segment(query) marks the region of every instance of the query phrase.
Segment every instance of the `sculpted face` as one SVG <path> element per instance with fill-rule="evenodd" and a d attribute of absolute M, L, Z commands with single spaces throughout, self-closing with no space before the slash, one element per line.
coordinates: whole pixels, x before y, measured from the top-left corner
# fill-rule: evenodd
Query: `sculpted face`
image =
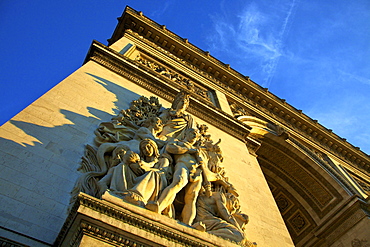
<path fill-rule="evenodd" d="M 157 145 L 153 140 L 149 139 L 145 139 L 140 142 L 140 156 L 144 158 L 144 159 L 151 158 L 155 158 L 159 156 L 159 153 Z"/>
<path fill-rule="evenodd" d="M 189 96 L 188 94 L 184 92 L 181 92 L 177 94 L 172 104 L 170 111 L 170 115 L 173 116 L 181 117 L 182 116 L 189 105 L 190 101 Z"/>
<path fill-rule="evenodd" d="M 154 129 L 158 132 L 161 132 L 163 128 L 163 125 L 161 119 L 157 117 L 155 121 Z"/>
<path fill-rule="evenodd" d="M 153 156 L 154 152 L 154 150 L 153 146 L 148 143 L 148 145 L 147 143 L 143 151 L 143 154 L 148 157 Z"/>
<path fill-rule="evenodd" d="M 231 214 L 236 212 L 240 207 L 239 201 L 233 194 L 229 193 L 228 192 L 226 196 L 227 198 L 227 207 L 229 211 Z"/>
<path fill-rule="evenodd" d="M 174 109 L 177 114 L 183 114 L 189 105 L 189 99 L 185 97 L 183 97 L 176 105 L 175 109 Z"/>
<path fill-rule="evenodd" d="M 195 129 L 189 129 L 186 133 L 185 139 L 190 142 L 193 142 L 197 140 L 198 135 L 198 131 Z"/>
<path fill-rule="evenodd" d="M 163 124 L 160 118 L 158 117 L 152 117 L 147 119 L 142 123 L 142 127 L 146 127 L 147 128 L 151 131 L 155 133 L 152 134 L 155 134 L 160 133 L 163 129 Z"/>
<path fill-rule="evenodd" d="M 184 112 L 187 108 L 189 104 L 188 100 L 186 99 L 184 99 L 180 101 L 177 106 L 176 109 L 177 112 Z"/>

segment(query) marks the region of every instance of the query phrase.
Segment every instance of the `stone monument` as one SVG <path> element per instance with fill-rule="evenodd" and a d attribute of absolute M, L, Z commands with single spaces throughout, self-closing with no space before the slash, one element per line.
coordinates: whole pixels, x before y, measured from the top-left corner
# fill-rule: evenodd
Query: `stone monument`
<path fill-rule="evenodd" d="M 370 242 L 369 198 L 370 190 L 370 157 L 303 113 L 222 62 L 132 8 L 127 6 L 107 46 L 94 40 L 86 57 L 84 65 L 1 127 L 0 132 L 0 155 L 2 159 L 1 186 L 0 243 L 4 246 L 278 246 L 368 246 Z"/>

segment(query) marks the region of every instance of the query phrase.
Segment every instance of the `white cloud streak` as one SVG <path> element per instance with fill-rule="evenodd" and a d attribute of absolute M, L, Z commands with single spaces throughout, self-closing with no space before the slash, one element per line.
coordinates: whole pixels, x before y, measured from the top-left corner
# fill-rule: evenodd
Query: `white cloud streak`
<path fill-rule="evenodd" d="M 259 70 L 259 74 L 263 75 L 263 81 L 258 82 L 266 87 L 270 86 L 271 81 L 273 77 L 280 58 L 284 53 L 283 47 L 284 39 L 288 35 L 293 18 L 298 4 L 296 0 L 290 0 L 283 4 L 279 3 L 274 5 L 272 2 L 270 6 L 260 6 L 260 3 L 253 2 L 249 4 L 237 15 L 239 23 L 235 24 L 225 18 L 218 17 L 214 19 L 214 33 L 211 39 L 211 50 L 215 50 L 219 52 L 232 52 L 230 46 L 238 51 L 233 54 L 247 63 L 252 59 L 258 64 L 258 68 L 251 68 L 254 70 Z"/>
<path fill-rule="evenodd" d="M 171 5 L 172 3 L 171 1 L 167 1 L 164 3 L 164 7 L 163 5 L 159 5 L 157 9 L 152 12 L 151 16 L 155 17 L 154 18 L 155 20 L 155 18 L 159 19 L 167 10 Z"/>
<path fill-rule="evenodd" d="M 289 33 L 292 20 L 293 19 L 296 8 L 296 2 L 297 1 L 293 0 L 291 4 L 288 12 L 284 20 L 284 22 L 280 31 L 278 37 L 276 41 L 276 45 L 280 51 L 282 50 L 282 46 L 284 39 Z M 281 56 L 279 52 L 279 54 L 276 58 L 271 60 L 271 64 L 270 69 L 268 72 L 268 76 L 266 80 L 266 87 L 270 87 L 271 81 L 276 71 L 276 68 L 278 63 Z"/>
<path fill-rule="evenodd" d="M 346 72 L 342 70 L 339 70 L 339 73 L 347 78 L 347 80 L 357 81 L 363 84 L 370 85 L 370 79 L 360 76 Z"/>

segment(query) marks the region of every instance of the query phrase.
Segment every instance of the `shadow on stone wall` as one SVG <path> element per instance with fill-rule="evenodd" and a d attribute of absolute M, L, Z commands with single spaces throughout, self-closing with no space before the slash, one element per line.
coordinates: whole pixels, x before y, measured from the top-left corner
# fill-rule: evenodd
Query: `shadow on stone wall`
<path fill-rule="evenodd" d="M 107 90 L 115 95 L 117 100 L 114 102 L 113 115 L 96 108 L 87 107 L 88 112 L 93 116 L 85 116 L 62 108 L 60 112 L 73 124 L 64 124 L 59 126 L 47 127 L 23 121 L 10 120 L 9 122 L 37 140 L 33 144 L 19 143 L 0 137 L 0 162 L 2 171 L 0 177 L 1 182 L 0 191 L 0 221 L 3 228 L 22 233 L 49 244 L 53 243 L 65 219 L 71 191 L 76 180 L 79 175 L 77 171 L 86 144 L 92 144 L 95 136 L 94 131 L 100 123 L 108 121 L 122 109 L 127 109 L 131 101 L 141 96 L 95 74 L 86 73 Z"/>

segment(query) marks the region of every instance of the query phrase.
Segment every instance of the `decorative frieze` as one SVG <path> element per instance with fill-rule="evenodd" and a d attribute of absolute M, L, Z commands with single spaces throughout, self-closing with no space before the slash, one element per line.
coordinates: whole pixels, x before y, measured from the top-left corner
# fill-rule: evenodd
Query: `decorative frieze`
<path fill-rule="evenodd" d="M 212 103 L 217 107 L 217 102 L 214 102 L 215 96 L 214 92 L 207 88 L 194 81 L 183 75 L 179 72 L 172 68 L 171 69 L 145 57 L 145 56 L 141 55 L 140 57 L 136 58 L 136 62 L 155 72 L 163 77 L 163 79 L 170 80 L 178 84 L 182 87 L 196 94 Z"/>
<path fill-rule="evenodd" d="M 188 52 L 184 52 L 176 55 L 170 54 L 181 62 L 217 85 L 234 97 L 246 102 L 256 108 L 252 111 L 259 111 L 275 118 L 283 124 L 296 130 L 305 137 L 317 142 L 335 154 L 351 163 L 360 169 L 370 173 L 370 163 L 367 155 L 361 152 L 328 129 L 320 125 L 317 121 L 310 118 L 295 108 L 287 104 L 285 100 L 279 98 L 253 82 L 250 78 L 240 74 L 232 69 L 227 65 L 210 56 L 208 52 L 203 51 L 168 30 L 163 30 L 161 26 L 132 9 L 127 8 L 132 18 L 137 20 L 136 25 L 127 25 L 123 24 L 126 28 L 121 28 L 120 32 L 116 32 L 113 36 L 115 40 L 123 36 L 124 32 L 131 32 L 127 29 L 132 29 L 131 34 L 141 36 L 147 30 L 146 26 L 150 26 L 158 31 L 159 41 L 156 43 L 151 35 L 141 40 L 147 43 L 157 49 L 176 54 L 178 47 L 183 46 L 188 47 Z M 169 37 L 165 47 L 162 43 L 158 43 L 165 37 Z M 136 34 L 139 30 L 143 30 L 140 35 Z M 174 46 L 171 51 L 169 49 Z"/>
<path fill-rule="evenodd" d="M 179 89 L 183 89 L 176 83 L 171 81 L 167 81 L 159 83 L 153 83 L 154 77 L 142 72 L 136 68 L 134 68 L 131 61 L 112 50 L 97 42 L 95 42 L 91 48 L 87 60 L 89 59 L 94 61 L 135 83 L 168 101 L 172 101 Z M 196 94 L 192 94 L 192 98 L 196 99 L 196 101 L 191 99 L 191 107 L 187 110 L 193 115 L 212 123 L 212 124 L 242 141 L 244 142 L 249 133 L 250 127 L 247 126 L 240 123 L 214 106 L 214 104 Z"/>

